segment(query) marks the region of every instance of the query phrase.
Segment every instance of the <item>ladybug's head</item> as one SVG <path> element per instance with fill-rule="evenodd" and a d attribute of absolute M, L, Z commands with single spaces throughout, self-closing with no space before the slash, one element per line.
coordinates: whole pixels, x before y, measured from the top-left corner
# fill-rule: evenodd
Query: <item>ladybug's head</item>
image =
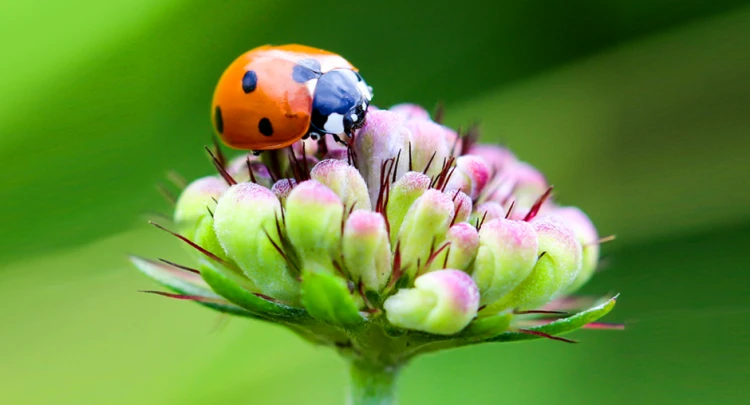
<path fill-rule="evenodd" d="M 372 90 L 358 73 L 350 69 L 334 69 L 320 76 L 316 85 L 314 93 L 311 126 L 322 133 L 338 135 L 343 134 L 351 137 L 353 131 L 363 126 L 372 96 Z"/>

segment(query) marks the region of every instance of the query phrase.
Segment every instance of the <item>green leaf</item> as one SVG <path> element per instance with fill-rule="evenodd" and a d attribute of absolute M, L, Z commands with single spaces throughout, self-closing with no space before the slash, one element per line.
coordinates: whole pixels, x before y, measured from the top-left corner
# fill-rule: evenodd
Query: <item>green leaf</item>
<path fill-rule="evenodd" d="M 364 318 L 360 314 L 356 303 L 343 279 L 328 273 L 308 271 L 304 273 L 302 284 L 302 303 L 311 315 L 315 318 L 334 325 L 352 326 L 363 322 Z"/>
<path fill-rule="evenodd" d="M 567 318 L 557 320 L 545 325 L 527 328 L 531 331 L 540 332 L 549 335 L 555 336 L 571 332 L 599 319 L 611 311 L 615 305 L 617 297 L 613 297 L 600 305 L 596 306 Z M 539 339 L 544 337 L 540 336 L 518 332 L 506 332 L 484 341 L 486 342 L 504 342 Z"/>
<path fill-rule="evenodd" d="M 164 263 L 136 256 L 130 256 L 129 259 L 140 271 L 160 284 L 172 290 L 181 294 L 202 296 L 208 298 L 221 298 L 212 291 L 199 274 L 188 272 Z"/>
<path fill-rule="evenodd" d="M 255 318 L 256 316 L 249 312 L 229 302 L 211 290 L 209 286 L 198 274 L 183 270 L 167 264 L 135 256 L 130 256 L 130 261 L 143 273 L 160 284 L 177 293 L 179 295 L 156 292 L 151 292 L 157 294 L 179 299 L 183 299 L 193 301 L 205 306 L 219 311 L 237 315 L 251 317 Z"/>
<path fill-rule="evenodd" d="M 277 320 L 284 319 L 286 320 L 301 321 L 310 317 L 306 313 L 303 309 L 292 307 L 265 299 L 244 288 L 241 276 L 235 274 L 228 271 L 221 271 L 212 265 L 202 264 L 200 267 L 201 275 L 205 281 L 214 291 L 231 302 L 260 316 L 273 318 Z"/>

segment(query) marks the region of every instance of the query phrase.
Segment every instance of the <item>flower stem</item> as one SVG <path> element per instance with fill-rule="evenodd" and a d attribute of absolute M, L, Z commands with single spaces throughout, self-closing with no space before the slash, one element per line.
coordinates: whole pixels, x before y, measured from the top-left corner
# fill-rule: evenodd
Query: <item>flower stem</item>
<path fill-rule="evenodd" d="M 349 405 L 396 405 L 395 391 L 396 381 L 399 369 L 395 367 L 386 367 L 379 365 L 356 361 L 350 362 L 350 390 Z"/>

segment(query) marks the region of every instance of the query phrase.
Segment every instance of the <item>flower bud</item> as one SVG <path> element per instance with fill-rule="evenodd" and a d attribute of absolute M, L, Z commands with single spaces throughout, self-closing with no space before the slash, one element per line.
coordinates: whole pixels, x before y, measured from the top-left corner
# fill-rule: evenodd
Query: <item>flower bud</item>
<path fill-rule="evenodd" d="M 286 179 L 282 179 L 273 184 L 271 190 L 276 196 L 280 201 L 282 205 L 285 205 L 286 199 L 293 189 L 297 184 L 296 179 L 287 178 Z"/>
<path fill-rule="evenodd" d="M 468 195 L 460 191 L 456 190 L 448 193 L 451 197 L 454 204 L 454 208 L 455 216 L 453 223 L 457 223 L 466 222 L 470 219 L 471 212 L 473 207 L 472 200 Z"/>
<path fill-rule="evenodd" d="M 582 248 L 571 230 L 558 220 L 551 218 L 541 218 L 530 223 L 537 234 L 539 257 L 531 273 L 521 284 L 495 304 L 492 305 L 492 312 L 501 309 L 517 308 L 522 309 L 535 309 L 545 304 L 567 289 L 575 279 L 580 271 L 582 263 Z"/>
<path fill-rule="evenodd" d="M 575 280 L 567 290 L 567 292 L 572 292 L 578 289 L 590 279 L 597 267 L 599 259 L 600 247 L 597 242 L 599 238 L 597 230 L 587 215 L 582 211 L 575 207 L 557 207 L 550 211 L 548 215 L 559 218 L 567 227 L 571 229 L 577 239 L 582 246 L 582 265 L 581 270 Z"/>
<path fill-rule="evenodd" d="M 200 223 L 196 228 L 192 241 L 202 248 L 224 261 L 228 262 L 231 260 L 226 253 L 218 239 L 214 227 L 214 218 L 209 215 L 203 217 Z M 205 261 L 207 256 L 195 249 L 191 248 L 191 253 L 200 261 Z M 209 265 L 215 266 L 218 263 L 214 263 L 211 261 L 207 261 Z"/>
<path fill-rule="evenodd" d="M 537 236 L 531 225 L 525 222 L 508 220 L 500 218 L 484 223 L 479 232 L 479 248 L 474 262 L 472 276 L 478 287 L 481 294 L 481 301 L 483 305 L 491 304 L 510 292 L 525 280 L 532 271 L 537 260 L 538 248 Z"/>
<path fill-rule="evenodd" d="M 473 144 L 468 150 L 466 154 L 480 157 L 489 165 L 493 174 L 499 174 L 517 161 L 517 159 L 511 151 L 505 148 L 494 145 Z"/>
<path fill-rule="evenodd" d="M 476 316 L 479 304 L 479 291 L 470 276 L 460 270 L 446 269 L 425 274 L 415 279 L 414 288 L 400 290 L 385 301 L 384 306 L 386 316 L 390 323 L 399 327 L 427 332 L 435 334 L 448 335 L 456 333 L 465 328 L 472 320 Z"/>
<path fill-rule="evenodd" d="M 456 159 L 456 169 L 453 174 L 448 185 L 448 189 L 458 189 L 470 196 L 472 200 L 476 200 L 487 185 L 490 179 L 491 173 L 490 167 L 481 157 L 469 155 L 464 155 Z"/>
<path fill-rule="evenodd" d="M 215 210 L 216 202 L 229 187 L 224 180 L 218 177 L 211 176 L 198 179 L 189 184 L 183 191 L 176 204 L 174 215 L 174 219 L 177 226 L 177 231 L 188 239 L 193 240 L 196 230 L 203 218 L 210 215 L 210 210 Z"/>
<path fill-rule="evenodd" d="M 502 206 L 497 202 L 493 201 L 489 201 L 477 205 L 470 219 L 471 224 L 483 223 L 481 222 L 487 223 L 495 219 L 505 218 L 506 213 Z"/>
<path fill-rule="evenodd" d="M 332 271 L 331 265 L 332 259 L 338 257 L 344 207 L 338 195 L 322 184 L 314 180 L 309 180 L 301 183 L 292 190 L 286 201 L 286 229 L 290 241 L 304 263 L 303 267 L 307 266 L 309 262 L 313 262 L 317 266 L 327 267 Z"/>
<path fill-rule="evenodd" d="M 317 181 L 326 186 L 339 196 L 345 207 L 350 208 L 367 210 L 371 210 L 370 200 L 367 187 L 364 180 L 357 169 L 350 165 L 345 161 L 328 159 L 320 162 L 312 169 L 310 175 L 313 180 Z"/>
<path fill-rule="evenodd" d="M 259 160 L 257 156 L 249 155 L 242 155 L 230 161 L 226 168 L 227 172 L 237 183 L 248 182 L 255 182 L 265 187 L 270 187 L 273 182 L 269 171 L 266 165 Z M 250 176 L 250 169 L 253 173 L 253 176 Z M 248 169 L 248 159 L 250 166 Z"/>
<path fill-rule="evenodd" d="M 446 138 L 446 129 L 442 126 L 429 120 L 411 120 L 404 123 L 411 133 L 412 166 L 414 170 L 425 172 L 426 175 L 430 177 L 435 176 L 440 173 L 444 161 L 450 156 L 452 146 Z"/>
<path fill-rule="evenodd" d="M 275 195 L 268 189 L 253 183 L 241 183 L 231 187 L 220 199 L 214 215 L 214 227 L 218 240 L 229 258 L 235 262 L 263 294 L 290 303 L 296 303 L 299 299 L 299 283 L 291 272 L 286 260 L 274 246 L 274 242 L 280 246 L 280 236 L 277 230 L 277 220 L 280 220 L 281 206 Z"/>
<path fill-rule="evenodd" d="M 446 235 L 444 242 L 449 244 L 435 259 L 431 265 L 429 270 L 436 270 L 446 268 L 451 268 L 466 271 L 472 263 L 477 253 L 479 245 L 479 238 L 477 230 L 468 223 L 463 222 L 455 224 L 451 227 Z"/>
<path fill-rule="evenodd" d="M 513 211 L 518 215 L 525 215 L 528 208 L 530 208 L 535 202 L 549 187 L 544 175 L 535 168 L 527 163 L 523 162 L 518 162 L 510 166 L 506 174 L 510 180 L 509 183 L 513 185 L 513 197 L 516 207 Z"/>
<path fill-rule="evenodd" d="M 394 247 L 404 218 L 406 214 L 412 205 L 430 186 L 430 178 L 423 174 L 418 172 L 408 172 L 391 186 L 386 212 L 391 229 L 391 242 Z"/>
<path fill-rule="evenodd" d="M 381 174 L 383 162 L 389 159 L 396 159 L 400 152 L 401 156 L 398 167 L 394 168 L 398 176 L 406 172 L 409 166 L 408 158 L 409 144 L 411 136 L 409 131 L 404 125 L 405 119 L 398 114 L 389 111 L 381 110 L 368 113 L 366 123 L 357 133 L 354 143 L 354 150 L 357 157 L 357 165 L 368 187 L 371 202 L 371 206 L 375 206 L 380 188 Z"/>
<path fill-rule="evenodd" d="M 368 290 L 381 291 L 391 275 L 391 257 L 390 244 L 384 218 L 378 213 L 360 210 L 353 212 L 345 222 L 342 240 L 342 247 L 344 262 L 349 274 L 354 282 L 361 282 Z"/>
<path fill-rule="evenodd" d="M 415 119 L 424 120 L 430 120 L 430 113 L 425 109 L 415 104 L 405 103 L 397 104 L 388 109 L 390 111 L 399 114 L 407 120 Z"/>
<path fill-rule="evenodd" d="M 412 204 L 405 217 L 398 234 L 398 239 L 400 243 L 402 262 L 406 268 L 405 273 L 409 275 L 410 279 L 414 277 L 421 266 L 425 266 L 432 252 L 438 248 L 437 244 L 444 239 L 445 235 L 449 228 L 454 214 L 454 208 L 453 203 L 449 197 L 437 190 L 429 189 Z"/>

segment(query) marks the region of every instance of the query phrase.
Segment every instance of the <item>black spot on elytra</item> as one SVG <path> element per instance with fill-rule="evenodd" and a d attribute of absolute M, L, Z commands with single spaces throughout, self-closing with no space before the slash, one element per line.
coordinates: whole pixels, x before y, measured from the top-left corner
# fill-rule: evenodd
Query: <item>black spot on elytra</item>
<path fill-rule="evenodd" d="M 242 79 L 242 86 L 243 90 L 246 94 L 251 92 L 255 90 L 257 86 L 257 74 L 252 70 L 248 70 L 244 75 Z"/>
<path fill-rule="evenodd" d="M 271 123 L 269 119 L 267 118 L 262 118 L 259 122 L 258 126 L 259 132 L 265 136 L 269 136 L 273 135 L 273 128 Z"/>
<path fill-rule="evenodd" d="M 319 62 L 314 59 L 309 58 L 301 60 L 294 66 L 293 71 L 292 77 L 294 81 L 300 83 L 304 83 L 321 75 L 321 66 Z"/>
<path fill-rule="evenodd" d="M 223 133 L 223 119 L 221 109 L 219 106 L 216 106 L 214 112 L 214 119 L 216 130 L 217 130 L 219 134 Z"/>

